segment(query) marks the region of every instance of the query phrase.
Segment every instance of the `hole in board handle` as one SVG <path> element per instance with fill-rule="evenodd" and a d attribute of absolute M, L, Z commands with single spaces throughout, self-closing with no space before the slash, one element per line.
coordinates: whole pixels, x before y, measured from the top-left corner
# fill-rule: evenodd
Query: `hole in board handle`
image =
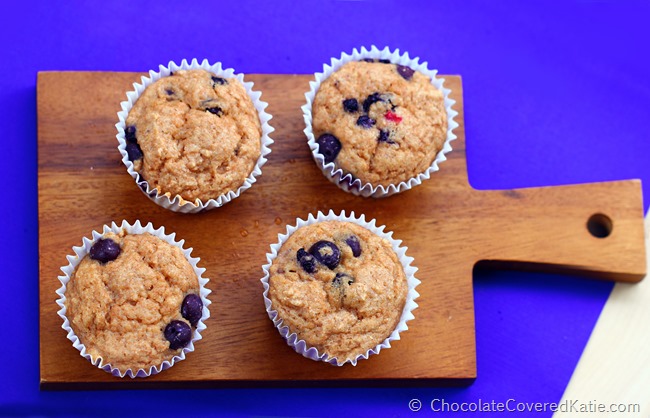
<path fill-rule="evenodd" d="M 598 213 L 593 215 L 588 219 L 587 224 L 587 228 L 591 235 L 597 238 L 605 238 L 611 234 L 613 227 L 613 223 L 611 219 L 607 216 L 603 214 Z"/>

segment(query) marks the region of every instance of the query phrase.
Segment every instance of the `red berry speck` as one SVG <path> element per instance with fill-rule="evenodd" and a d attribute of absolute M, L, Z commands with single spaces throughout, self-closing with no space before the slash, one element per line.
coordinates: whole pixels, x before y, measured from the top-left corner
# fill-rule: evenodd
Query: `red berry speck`
<path fill-rule="evenodd" d="M 402 121 L 403 118 L 395 113 L 394 113 L 391 111 L 387 111 L 384 116 L 385 116 L 386 119 L 392 122 L 394 122 L 398 124 Z"/>

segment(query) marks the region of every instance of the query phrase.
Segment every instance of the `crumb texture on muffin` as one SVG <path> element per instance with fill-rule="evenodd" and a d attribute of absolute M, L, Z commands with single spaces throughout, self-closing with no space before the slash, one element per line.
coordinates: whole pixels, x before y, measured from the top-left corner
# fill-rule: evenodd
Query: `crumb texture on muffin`
<path fill-rule="evenodd" d="M 271 309 L 276 310 L 286 326 L 309 345 L 341 361 L 354 358 L 373 348 L 389 337 L 399 322 L 407 295 L 407 280 L 400 261 L 387 240 L 354 223 L 338 221 L 326 221 L 302 227 L 295 231 L 282 246 L 269 271 L 269 297 L 272 302 Z"/>
<path fill-rule="evenodd" d="M 66 296 L 67 317 L 73 330 L 93 358 L 101 357 L 108 363 L 122 371 L 144 369 L 159 365 L 166 360 L 171 360 L 180 350 L 172 350 L 164 335 L 165 327 L 173 320 L 188 322 L 181 316 L 181 305 L 185 296 L 189 294 L 198 294 L 200 289 L 198 279 L 192 267 L 180 249 L 148 233 L 129 235 L 123 232 L 118 235 L 110 232 L 102 237 L 120 244 L 121 252 L 116 259 L 103 263 L 87 256 L 81 261 L 67 285 Z"/>
<path fill-rule="evenodd" d="M 315 96 L 312 111 L 312 128 L 317 141 L 323 135 L 333 135 L 340 143 L 340 149 L 333 152 L 325 147 L 324 154 L 334 154 L 337 167 L 366 183 L 385 186 L 405 181 L 426 171 L 442 148 L 447 136 L 447 119 L 443 93 L 432 84 L 430 78 L 419 72 L 404 66 L 372 60 L 347 62 L 322 82 Z"/>
<path fill-rule="evenodd" d="M 146 88 L 129 113 L 126 122 L 127 151 L 136 171 L 153 187 L 173 198 L 177 195 L 187 201 L 194 202 L 198 199 L 205 201 L 238 189 L 253 170 L 261 152 L 261 139 L 262 131 L 259 116 L 243 85 L 235 78 L 221 78 L 203 69 L 195 70 L 181 70 L 158 80 Z M 136 145 L 128 145 L 129 141 L 140 147 L 135 152 Z"/>

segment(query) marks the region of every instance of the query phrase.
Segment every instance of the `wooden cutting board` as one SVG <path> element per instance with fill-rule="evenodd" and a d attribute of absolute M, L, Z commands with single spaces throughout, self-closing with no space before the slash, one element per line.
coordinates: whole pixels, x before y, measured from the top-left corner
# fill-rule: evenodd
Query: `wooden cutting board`
<path fill-rule="evenodd" d="M 366 199 L 343 192 L 328 181 L 313 162 L 303 131 L 304 126 L 301 109 L 311 75 L 250 75 L 272 115 L 274 146 L 260 178 L 252 188 L 224 207 L 196 215 L 177 214 L 156 206 L 141 193 L 121 162 L 115 135 L 119 104 L 141 75 L 137 73 L 79 72 L 39 72 L 37 92 L 38 110 L 39 267 L 40 301 L 40 371 L 42 388 L 217 387 L 288 385 L 413 384 L 469 384 L 476 376 L 472 270 L 478 261 L 486 260 L 500 266 L 569 273 L 627 282 L 639 281 L 646 273 L 641 186 L 638 180 L 543 188 L 492 191 L 472 189 L 467 179 L 461 79 L 457 76 L 445 76 L 459 113 L 453 150 L 430 180 L 407 192 L 384 199 Z M 266 315 L 262 297 L 261 272 L 269 246 L 297 218 L 328 209 L 361 212 L 383 224 L 408 246 L 420 279 L 418 309 L 402 339 L 369 360 L 339 368 L 303 358 L 287 346 Z M 184 238 L 210 279 L 211 317 L 194 352 L 170 369 L 146 379 L 117 378 L 89 364 L 66 338 L 55 303 L 59 272 L 72 248 L 101 225 L 120 220 L 150 222 Z"/>

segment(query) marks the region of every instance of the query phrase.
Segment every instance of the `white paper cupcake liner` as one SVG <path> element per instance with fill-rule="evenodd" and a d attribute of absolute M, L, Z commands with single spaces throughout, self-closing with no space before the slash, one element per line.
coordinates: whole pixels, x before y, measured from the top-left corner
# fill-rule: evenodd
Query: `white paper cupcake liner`
<path fill-rule="evenodd" d="M 369 50 L 363 47 L 359 50 L 355 48 L 351 54 L 343 53 L 340 58 L 332 58 L 331 63 L 324 65 L 323 71 L 315 74 L 315 80 L 310 82 L 310 91 L 305 94 L 306 103 L 302 108 L 306 128 L 304 129 L 313 158 L 325 176 L 331 181 L 342 189 L 355 195 L 366 197 L 385 197 L 402 192 L 418 185 L 430 177 L 432 173 L 439 170 L 439 164 L 446 160 L 445 154 L 452 150 L 450 142 L 457 138 L 453 131 L 458 125 L 453 118 L 459 113 L 452 108 L 456 101 L 450 98 L 450 90 L 443 87 L 444 79 L 436 76 L 438 70 L 429 70 L 426 62 L 419 63 L 419 57 L 410 58 L 408 52 L 401 54 L 399 49 L 392 51 L 387 47 L 381 50 L 373 45 Z M 380 59 L 387 59 L 392 63 L 407 66 L 431 78 L 433 85 L 444 94 L 444 103 L 448 120 L 447 136 L 443 146 L 427 170 L 408 180 L 386 186 L 364 183 L 336 166 L 335 162 L 325 163 L 323 155 L 318 152 L 318 145 L 312 129 L 312 107 L 315 96 L 322 82 L 346 63 L 353 61 L 358 61 L 365 58 Z"/>
<path fill-rule="evenodd" d="M 253 90 L 254 83 L 244 81 L 244 74 L 235 74 L 232 68 L 223 69 L 221 62 L 210 65 L 206 59 L 199 63 L 196 58 L 189 63 L 184 59 L 179 66 L 171 60 L 167 66 L 160 65 L 158 72 L 150 70 L 148 77 L 143 76 L 140 83 L 133 83 L 134 90 L 126 93 L 127 101 L 121 102 L 121 110 L 118 114 L 119 122 L 115 125 L 118 132 L 116 136 L 119 143 L 118 148 L 122 156 L 122 161 L 126 167 L 128 172 L 134 179 L 144 194 L 158 205 L 175 212 L 188 213 L 196 213 L 222 206 L 239 196 L 243 192 L 252 186 L 261 174 L 261 168 L 266 162 L 271 151 L 270 146 L 274 141 L 269 136 L 275 129 L 268 123 L 273 117 L 265 111 L 268 104 L 261 100 L 261 92 Z M 210 199 L 205 202 L 198 200 L 194 202 L 185 200 L 179 196 L 166 196 L 164 190 L 152 189 L 146 179 L 141 178 L 128 157 L 126 150 L 125 125 L 128 114 L 139 97 L 147 87 L 156 81 L 176 71 L 177 70 L 202 69 L 224 78 L 236 78 L 241 82 L 252 101 L 258 113 L 262 129 L 260 155 L 254 168 L 241 186 L 235 191 L 231 191 L 214 199 Z"/>
<path fill-rule="evenodd" d="M 200 332 L 206 328 L 205 321 L 211 316 L 208 307 L 211 303 L 207 296 L 212 292 L 206 286 L 210 279 L 201 277 L 206 270 L 198 266 L 199 258 L 191 256 L 192 248 L 183 248 L 184 240 L 176 241 L 174 233 L 166 234 L 163 226 L 155 230 L 151 222 L 143 227 L 138 219 L 133 225 L 124 220 L 119 226 L 114 222 L 109 226 L 104 224 L 102 234 L 92 230 L 92 239 L 82 238 L 82 245 L 73 247 L 74 255 L 66 256 L 69 264 L 61 268 L 63 275 L 57 277 L 62 285 L 56 292 L 59 297 L 56 301 L 60 308 L 57 313 L 63 320 L 62 328 L 67 332 L 67 337 L 80 352 L 81 356 L 88 360 L 97 367 L 118 377 L 128 376 L 132 378 L 139 377 L 145 377 L 156 374 L 173 366 L 176 362 L 184 360 L 187 353 L 194 351 L 194 343 L 202 338 Z M 79 339 L 72 328 L 66 314 L 67 310 L 65 305 L 67 284 L 70 280 L 73 273 L 82 260 L 89 252 L 92 245 L 100 238 L 110 232 L 117 234 L 124 230 L 131 235 L 149 233 L 181 249 L 197 276 L 200 288 L 200 295 L 203 305 L 202 316 L 193 333 L 192 339 L 189 344 L 170 360 L 149 368 L 148 370 L 142 369 L 135 370 L 129 369 L 122 371 L 108 363 L 101 357 L 93 357 L 86 351 L 86 347 Z"/>
<path fill-rule="evenodd" d="M 279 241 L 270 247 L 271 252 L 266 255 L 268 263 L 263 266 L 264 276 L 261 280 L 264 289 L 263 296 L 267 314 L 281 335 L 294 350 L 303 356 L 316 361 L 320 361 L 339 366 L 349 363 L 356 367 L 358 360 L 366 359 L 373 354 L 377 354 L 383 349 L 391 348 L 391 341 L 400 340 L 400 333 L 408 330 L 407 321 L 414 319 L 412 311 L 419 307 L 415 301 L 420 295 L 415 289 L 421 282 L 414 276 L 418 269 L 411 265 L 413 258 L 406 255 L 407 247 L 401 245 L 403 241 L 394 239 L 391 232 L 384 232 L 385 226 L 377 226 L 375 220 L 366 221 L 364 214 L 358 217 L 352 211 L 348 217 L 344 211 L 338 216 L 331 209 L 327 215 L 319 211 L 317 215 L 310 214 L 307 220 L 297 219 L 295 226 L 289 225 L 286 233 L 278 235 Z M 354 223 L 389 241 L 403 267 L 407 280 L 408 291 L 404 307 L 398 324 L 389 336 L 383 342 L 352 359 L 340 361 L 335 357 L 331 357 L 325 353 L 319 353 L 317 348 L 308 346 L 306 342 L 298 338 L 297 334 L 290 331 L 289 327 L 284 325 L 276 310 L 272 310 L 272 302 L 268 296 L 270 275 L 269 270 L 280 249 L 289 237 L 299 228 L 325 221 L 345 221 Z"/>

